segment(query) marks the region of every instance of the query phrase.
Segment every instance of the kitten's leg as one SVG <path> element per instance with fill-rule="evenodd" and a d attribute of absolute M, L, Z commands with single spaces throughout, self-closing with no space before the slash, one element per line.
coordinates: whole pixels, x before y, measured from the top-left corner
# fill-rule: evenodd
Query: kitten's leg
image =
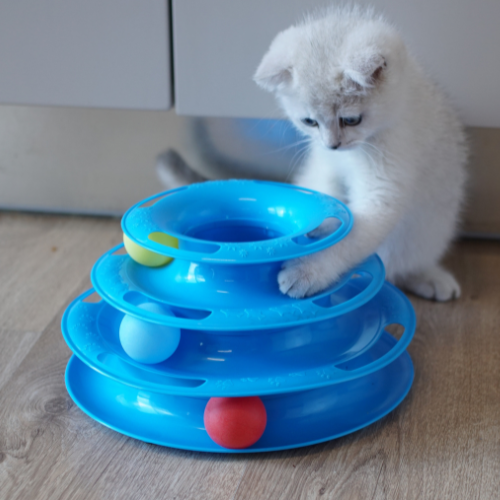
<path fill-rule="evenodd" d="M 169 149 L 160 155 L 157 159 L 157 163 L 156 168 L 158 176 L 163 185 L 168 189 L 172 189 L 186 185 L 208 180 L 190 168 L 180 155 L 174 149 Z"/>
<path fill-rule="evenodd" d="M 354 216 L 354 224 L 352 230 L 343 240 L 324 250 L 311 255 L 291 260 L 284 263 L 278 277 L 279 288 L 281 292 L 295 298 L 299 298 L 312 295 L 325 289 L 338 280 L 341 275 L 376 251 L 379 246 L 393 229 L 400 218 L 400 214 L 404 211 L 404 199 L 400 191 L 391 188 L 389 183 L 382 184 L 377 178 L 371 182 L 368 177 L 369 189 L 363 189 L 350 205 L 351 210 Z"/>
<path fill-rule="evenodd" d="M 285 262 L 278 276 L 279 287 L 281 292 L 295 298 L 299 298 L 312 295 L 325 289 L 337 280 L 341 275 L 366 258 L 376 250 L 393 225 L 392 217 L 386 212 L 382 214 L 373 210 L 368 214 L 355 213 L 355 221 L 351 233 L 338 243 L 324 250 L 310 255 Z"/>
<path fill-rule="evenodd" d="M 419 296 L 428 299 L 440 301 L 446 301 L 459 298 L 461 291 L 460 286 L 452 274 L 440 266 L 436 265 L 420 273 L 408 275 L 402 278 L 396 279 L 396 284 L 402 288 Z"/>
<path fill-rule="evenodd" d="M 301 186 L 321 192 L 325 192 L 329 195 L 347 204 L 346 195 L 346 189 L 343 183 L 336 174 L 331 165 L 327 165 L 318 176 L 318 164 L 322 165 L 321 158 L 315 157 L 315 151 L 311 151 L 308 156 L 305 163 L 295 176 L 292 183 L 297 186 Z M 311 238 L 323 238 L 334 232 L 340 226 L 340 221 L 335 218 L 328 218 L 318 227 L 306 235 Z"/>

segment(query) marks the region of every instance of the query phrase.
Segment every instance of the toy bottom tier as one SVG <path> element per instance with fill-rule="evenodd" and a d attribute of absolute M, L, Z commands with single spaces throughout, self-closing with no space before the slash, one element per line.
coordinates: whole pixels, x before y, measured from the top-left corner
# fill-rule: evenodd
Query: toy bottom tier
<path fill-rule="evenodd" d="M 66 372 L 66 386 L 74 402 L 89 416 L 106 426 L 128 436 L 150 443 L 176 448 L 207 452 L 259 452 L 301 447 L 333 439 L 351 433 L 380 419 L 398 406 L 407 394 L 412 384 L 414 372 L 410 356 L 405 350 L 400 356 L 379 370 L 352 380 L 302 391 L 261 396 L 268 417 L 265 429 L 259 440 L 249 447 L 242 449 L 225 448 L 214 442 L 208 434 L 204 422 L 204 414 L 209 398 L 163 394 L 130 386 L 100 373 L 74 356 L 69 361 Z M 397 342 L 392 336 L 385 332 L 376 344 L 355 360 L 357 367 L 378 358 L 391 350 Z"/>

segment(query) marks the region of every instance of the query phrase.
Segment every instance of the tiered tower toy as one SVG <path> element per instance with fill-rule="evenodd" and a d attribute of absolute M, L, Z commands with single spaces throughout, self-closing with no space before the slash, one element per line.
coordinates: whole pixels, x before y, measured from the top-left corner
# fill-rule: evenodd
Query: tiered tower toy
<path fill-rule="evenodd" d="M 298 447 L 333 439 L 367 426 L 393 410 L 407 395 L 414 377 L 413 366 L 406 349 L 415 331 L 415 316 L 411 304 L 399 290 L 384 281 L 384 266 L 374 254 L 327 290 L 306 299 L 293 299 L 279 292 L 277 276 L 284 261 L 321 251 L 345 237 L 353 225 L 352 215 L 343 203 L 320 193 L 290 185 L 258 181 L 217 181 L 191 185 L 146 199 L 130 209 L 122 219 L 125 244 L 109 250 L 96 263 L 91 274 L 93 288 L 71 303 L 62 320 L 63 335 L 73 354 L 66 371 L 66 386 L 73 400 L 85 413 L 108 427 L 139 440 L 177 448 L 211 452 L 259 452 Z M 323 238 L 313 239 L 307 235 L 329 217 L 337 220 L 337 228 Z M 384 330 L 387 324 L 400 323 L 405 331 L 398 341 Z M 100 301 L 90 300 L 97 291 Z"/>

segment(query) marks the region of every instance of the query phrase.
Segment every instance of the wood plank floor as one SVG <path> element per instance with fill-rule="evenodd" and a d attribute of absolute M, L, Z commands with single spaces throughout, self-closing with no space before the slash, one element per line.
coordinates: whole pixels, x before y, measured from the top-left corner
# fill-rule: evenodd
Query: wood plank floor
<path fill-rule="evenodd" d="M 303 499 L 440 499 L 499 499 L 500 492 L 500 242 L 464 241 L 456 245 L 448 259 L 448 266 L 455 271 L 463 287 L 462 299 L 443 305 L 412 298 L 418 317 L 418 330 L 409 349 L 416 368 L 416 380 L 408 398 L 391 414 L 366 429 L 334 441 L 297 450 L 254 455 L 200 454 L 145 444 L 112 431 L 91 420 L 73 404 L 64 387 L 64 369 L 71 354 L 60 334 L 60 319 L 68 302 L 90 286 L 89 272 L 96 258 L 122 238 L 118 220 L 112 219 L 0 213 L 0 500 L 63 499 L 102 499 L 235 500 L 258 499 L 288 500 Z"/>

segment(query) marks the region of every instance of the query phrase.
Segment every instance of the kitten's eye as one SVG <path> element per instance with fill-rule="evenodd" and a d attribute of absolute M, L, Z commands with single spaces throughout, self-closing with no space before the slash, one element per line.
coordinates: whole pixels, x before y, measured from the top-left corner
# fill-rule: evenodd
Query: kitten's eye
<path fill-rule="evenodd" d="M 306 125 L 312 127 L 316 127 L 318 126 L 318 122 L 317 121 L 310 118 L 304 118 L 300 121 Z"/>
<path fill-rule="evenodd" d="M 349 126 L 356 126 L 360 124 L 362 120 L 362 115 L 358 115 L 360 116 L 352 117 L 341 117 L 340 119 L 340 123 L 342 127 Z"/>

